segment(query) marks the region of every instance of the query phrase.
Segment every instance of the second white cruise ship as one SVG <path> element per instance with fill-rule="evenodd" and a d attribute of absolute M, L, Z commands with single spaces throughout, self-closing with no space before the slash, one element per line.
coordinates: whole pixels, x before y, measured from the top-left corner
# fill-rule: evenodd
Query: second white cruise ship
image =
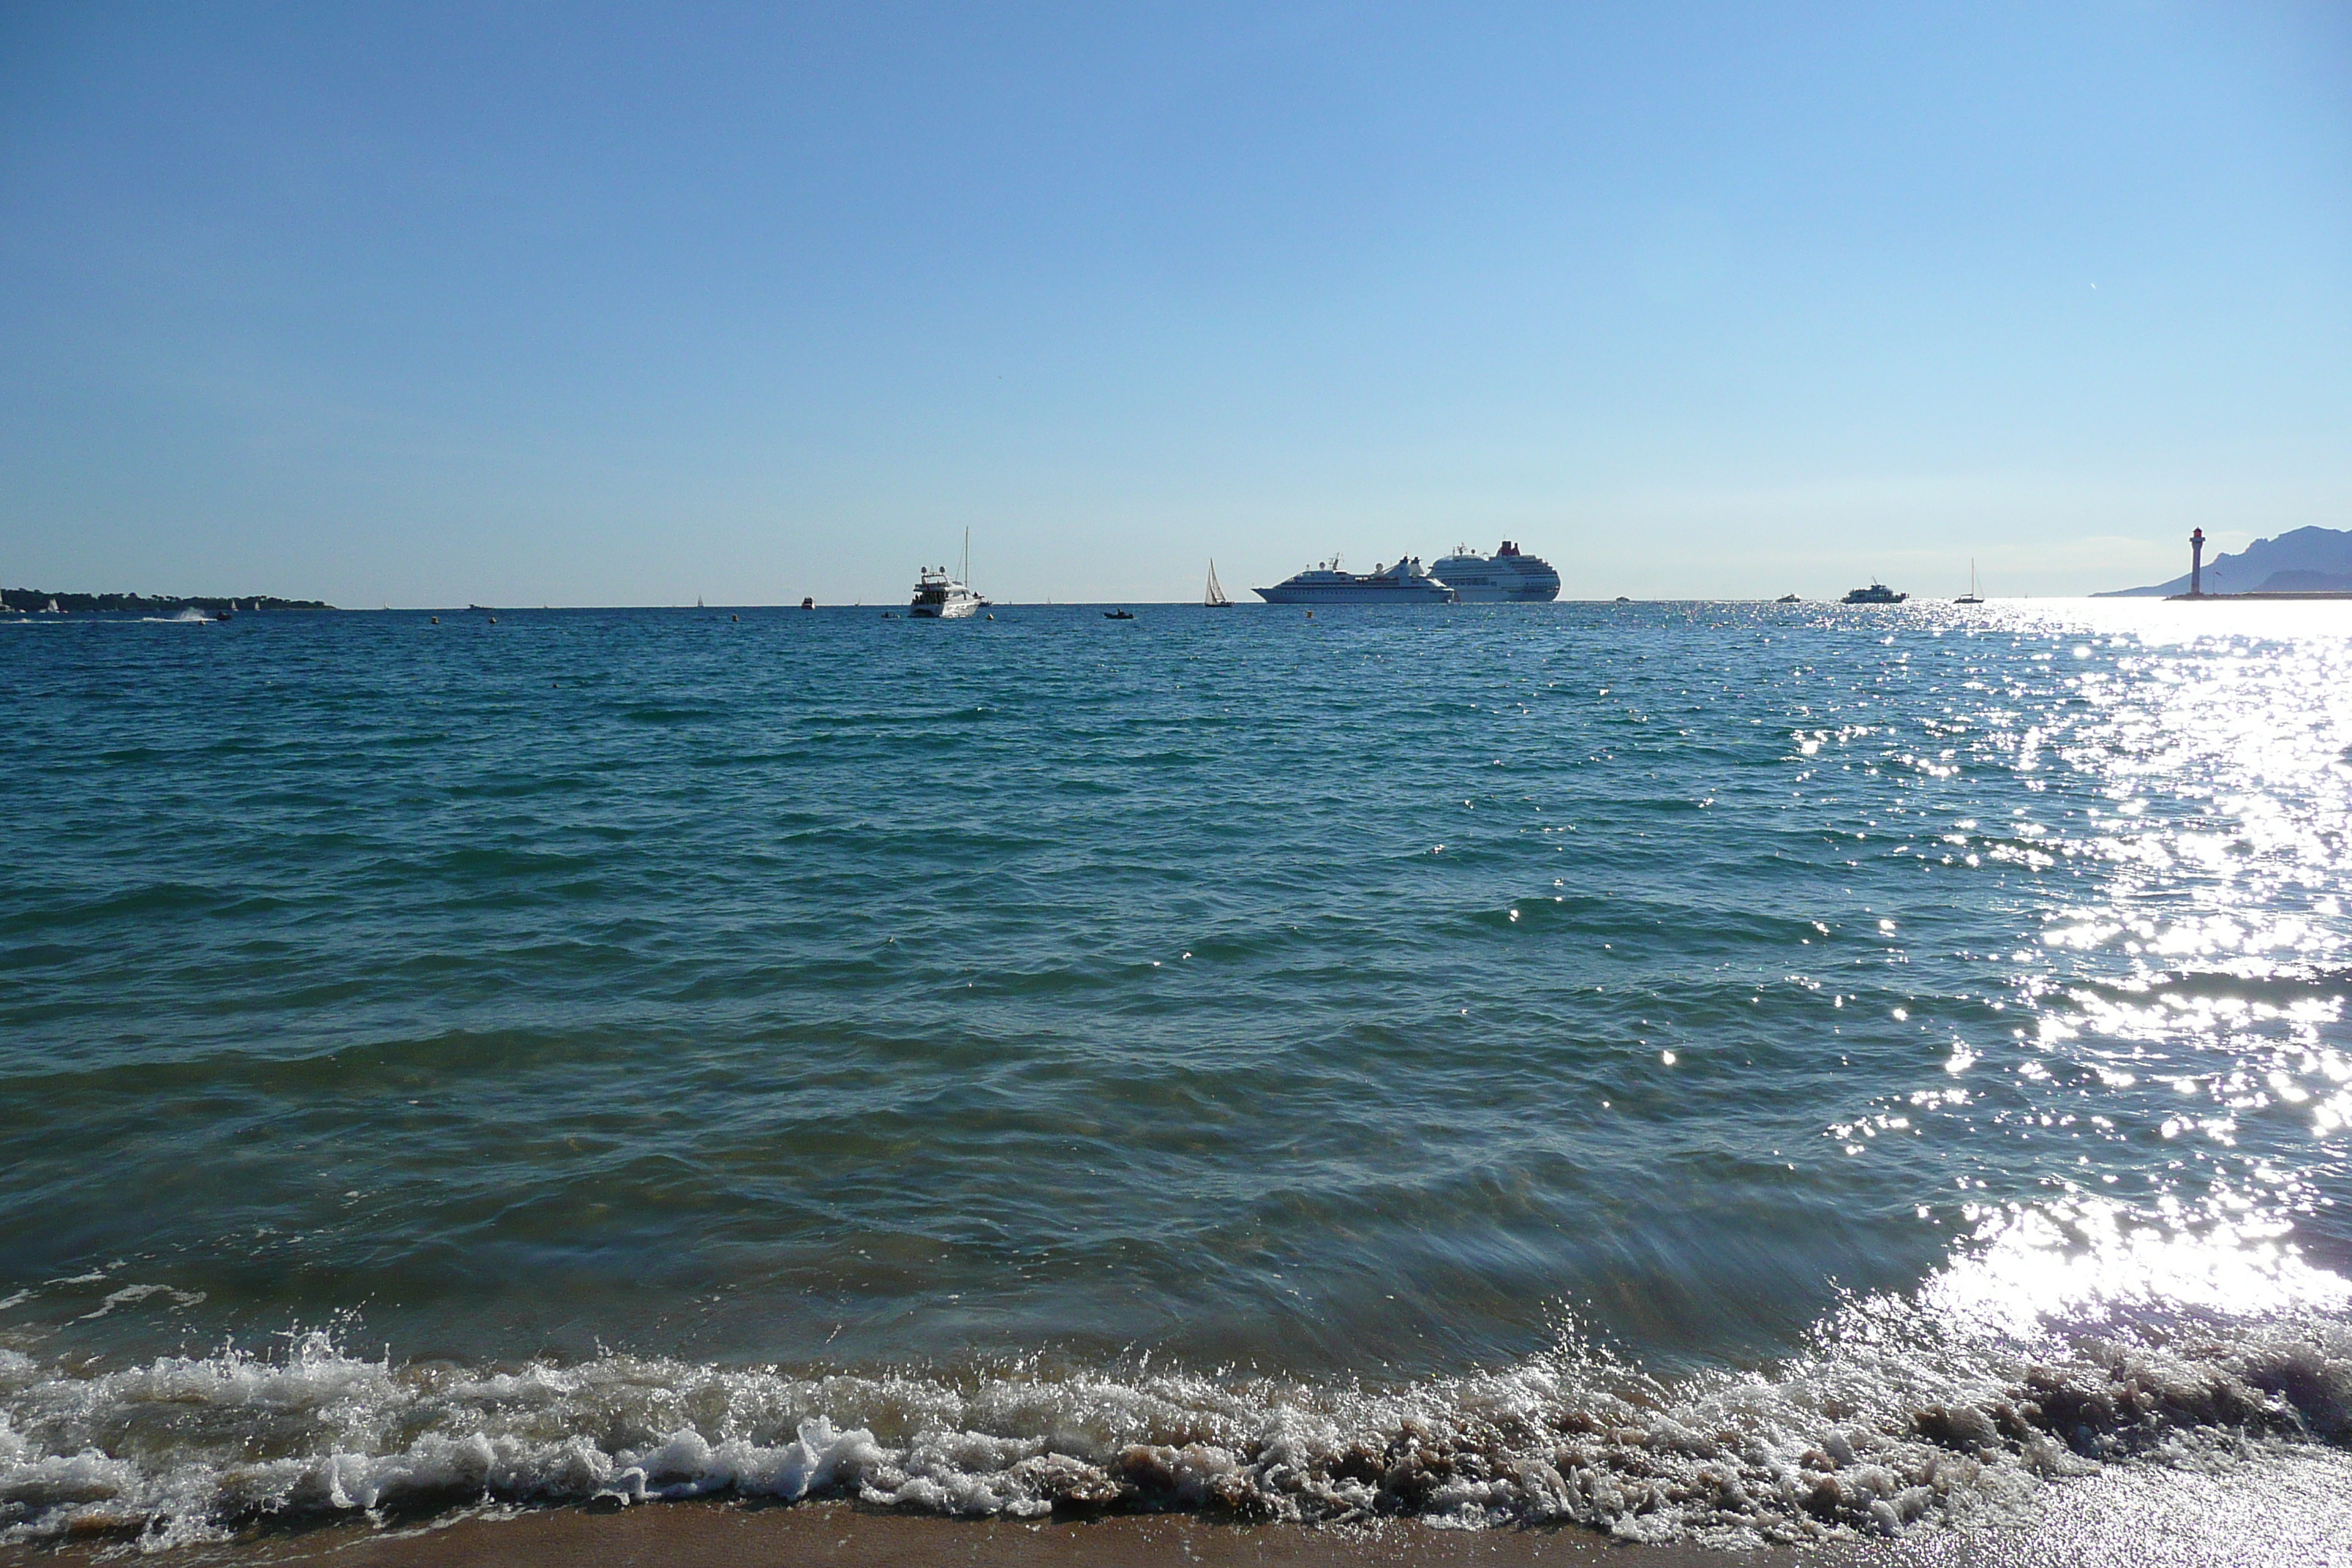
<path fill-rule="evenodd" d="M 1425 571 L 1417 558 L 1407 557 L 1370 574 L 1352 574 L 1341 570 L 1338 556 L 1326 564 L 1304 570 L 1275 586 L 1252 589 L 1265 601 L 1274 604 L 1437 604 L 1453 602 L 1454 595 L 1447 584 Z"/>
<path fill-rule="evenodd" d="M 1457 545 L 1455 553 L 1439 561 L 1433 570 L 1463 603 L 1521 602 L 1550 602 L 1557 598 L 1562 583 L 1556 570 L 1542 559 L 1522 553 L 1516 542 L 1505 540 L 1494 558 L 1477 556 L 1466 543 Z"/>

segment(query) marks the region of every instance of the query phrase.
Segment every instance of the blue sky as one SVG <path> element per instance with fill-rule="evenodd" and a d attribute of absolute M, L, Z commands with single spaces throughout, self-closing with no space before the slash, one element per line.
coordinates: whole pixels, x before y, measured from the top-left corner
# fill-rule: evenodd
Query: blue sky
<path fill-rule="evenodd" d="M 1356 565 L 1514 537 L 1562 567 L 1570 597 L 1829 595 L 1874 576 L 1930 595 L 1960 592 L 1973 555 L 1991 594 L 2092 592 L 2172 576 L 2192 525 L 2231 545 L 2304 524 L 2352 528 L 2352 7 L 2171 5 L 1341 6 L 120 5 L 0 4 L 0 583 L 322 596 L 344 605 L 888 601 L 972 530 L 976 580 L 1003 598 L 1191 598 L 1212 554 L 1228 587 L 1272 581 L 1336 550 Z"/>

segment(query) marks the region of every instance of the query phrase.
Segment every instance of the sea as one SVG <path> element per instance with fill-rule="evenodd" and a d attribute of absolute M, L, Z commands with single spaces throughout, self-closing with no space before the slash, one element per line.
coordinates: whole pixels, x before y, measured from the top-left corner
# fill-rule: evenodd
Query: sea
<path fill-rule="evenodd" d="M 2000 1529 L 2096 1474 L 2183 1488 L 2352 1446 L 2352 613 L 2330 605 L 2018 600 L 1984 605 L 1574 604 L 1407 608 L 996 606 L 988 619 L 915 622 L 871 607 L 245 614 L 227 623 L 39 615 L 0 624 L 0 1542 L 93 1537 L 163 1548 L 301 1521 L 722 1495 L 1017 1518 L 1181 1509 L 1221 1520 L 1588 1526 L 1627 1540 L 1737 1545 Z"/>

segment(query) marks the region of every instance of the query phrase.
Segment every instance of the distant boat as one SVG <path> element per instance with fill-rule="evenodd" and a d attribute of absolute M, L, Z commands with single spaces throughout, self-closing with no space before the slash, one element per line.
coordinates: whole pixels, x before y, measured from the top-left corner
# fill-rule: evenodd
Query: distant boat
<path fill-rule="evenodd" d="M 969 532 L 966 529 L 962 563 L 956 576 L 950 577 L 944 567 L 925 567 L 920 574 L 907 614 L 912 618 L 965 618 L 990 605 L 990 601 L 969 585 Z"/>
<path fill-rule="evenodd" d="M 1781 596 L 1774 602 L 1780 604 L 1792 604 L 1801 602 L 1799 595 L 1792 593 Z"/>
<path fill-rule="evenodd" d="M 1204 607 L 1231 607 L 1232 603 L 1222 590 L 1212 558 L 1209 566 L 1203 602 Z"/>
<path fill-rule="evenodd" d="M 1971 580 L 1969 593 L 1955 599 L 1954 603 L 1963 605 L 1980 605 L 1984 602 L 1979 594 L 1977 584 L 1977 571 L 1975 559 L 1971 558 Z"/>
<path fill-rule="evenodd" d="M 1131 613 L 1122 608 L 1110 611 L 1103 612 L 1105 618 L 1115 620 L 1132 620 L 1136 618 Z"/>
<path fill-rule="evenodd" d="M 1874 581 L 1868 587 L 1851 590 L 1842 602 L 1847 605 L 1890 605 L 1903 603 L 1908 598 L 1907 594 L 1895 592 L 1883 584 Z"/>
<path fill-rule="evenodd" d="M 801 607 L 804 610 L 813 610 L 815 606 L 815 602 L 813 596 L 805 596 L 801 603 Z"/>

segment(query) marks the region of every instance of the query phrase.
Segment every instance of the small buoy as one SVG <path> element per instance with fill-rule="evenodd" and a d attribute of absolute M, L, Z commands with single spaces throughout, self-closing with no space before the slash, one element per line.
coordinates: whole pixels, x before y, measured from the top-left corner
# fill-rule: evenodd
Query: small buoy
<path fill-rule="evenodd" d="M 730 614 L 730 622 L 740 623 L 740 615 L 736 615 Z"/>
<path fill-rule="evenodd" d="M 1310 619 L 1314 618 L 1314 612 L 1310 609 L 1306 612 L 1306 618 Z"/>
<path fill-rule="evenodd" d="M 992 613 L 984 616 L 989 622 L 993 622 L 995 618 Z"/>
<path fill-rule="evenodd" d="M 494 615 L 488 618 L 488 624 L 494 626 L 498 624 L 498 619 Z"/>
<path fill-rule="evenodd" d="M 431 624 L 436 626 L 440 624 L 438 616 L 429 617 Z"/>

